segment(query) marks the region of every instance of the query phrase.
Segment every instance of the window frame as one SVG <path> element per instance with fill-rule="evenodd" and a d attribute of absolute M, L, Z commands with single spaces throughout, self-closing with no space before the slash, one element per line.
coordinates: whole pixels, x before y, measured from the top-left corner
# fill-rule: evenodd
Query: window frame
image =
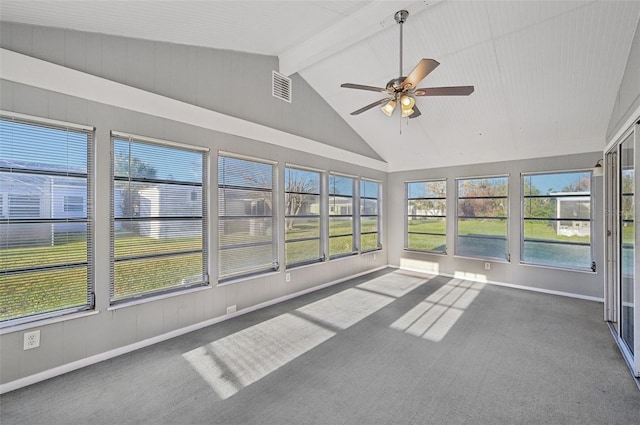
<path fill-rule="evenodd" d="M 208 286 L 210 281 L 208 270 L 209 257 L 208 252 L 208 192 L 209 188 L 208 175 L 208 148 L 138 135 L 112 130 L 110 134 L 110 149 L 111 153 L 110 170 L 110 182 L 111 186 L 110 197 L 110 263 L 109 304 L 113 306 L 143 299 L 152 298 L 172 293 L 179 293 L 193 288 Z M 200 187 L 202 195 L 201 206 L 202 213 L 200 217 L 192 216 L 187 217 L 164 215 L 156 217 L 143 217 L 133 220 L 140 223 L 156 221 L 169 221 L 177 220 L 192 221 L 201 221 L 202 249 L 151 254 L 140 254 L 116 259 L 115 244 L 116 235 L 115 222 L 121 220 L 130 220 L 134 217 L 123 217 L 119 219 L 115 217 L 115 181 L 123 181 L 131 183 L 151 183 L 175 186 L 189 186 Z M 133 178 L 116 177 L 115 172 L 115 140 L 136 144 L 186 151 L 202 154 L 202 174 L 200 183 L 184 182 L 177 180 L 140 177 Z M 202 281 L 187 281 L 179 285 L 174 285 L 128 295 L 119 296 L 115 294 L 115 264 L 121 262 L 162 258 L 169 258 L 201 252 L 202 258 Z"/>
<path fill-rule="evenodd" d="M 2 210 L 0 214 L 0 223 L 9 226 L 13 220 L 17 224 L 41 223 L 62 224 L 86 224 L 86 237 L 82 239 L 86 242 L 86 261 L 70 261 L 63 263 L 8 270 L 2 272 L 4 276 L 17 275 L 24 273 L 86 268 L 86 302 L 75 306 L 24 314 L 16 317 L 0 321 L 0 329 L 8 328 L 54 318 L 67 316 L 67 315 L 95 309 L 95 259 L 94 255 L 95 245 L 95 214 L 93 201 L 95 193 L 95 162 L 94 158 L 95 144 L 95 128 L 90 126 L 38 117 L 0 110 L 0 120 L 8 122 L 50 130 L 76 133 L 86 137 L 86 156 L 84 164 L 87 172 L 56 171 L 32 168 L 8 168 L 0 167 L 0 170 L 21 175 L 39 175 L 51 178 L 82 178 L 86 183 L 86 199 L 84 200 L 83 217 L 55 217 L 54 208 L 52 204 L 49 218 L 40 218 L 20 217 L 12 219 L 10 205 L 11 194 L 7 193 L 6 197 L 0 193 L 2 200 Z M 41 198 L 39 208 L 41 214 L 42 204 Z"/>
<path fill-rule="evenodd" d="M 352 256 L 358 254 L 358 250 L 356 230 L 356 213 L 357 187 L 359 184 L 359 180 L 357 177 L 345 174 L 330 171 L 328 174 L 328 187 L 327 191 L 328 205 L 327 211 L 328 221 L 327 229 L 328 233 L 328 242 L 329 246 L 328 251 L 330 260 Z M 351 214 L 331 214 L 331 198 L 336 197 L 351 198 Z M 331 218 L 344 218 L 349 216 L 351 219 L 351 233 L 338 234 L 334 235 L 331 234 Z M 332 255 L 331 250 L 331 239 L 334 238 L 344 237 L 346 236 L 351 236 L 352 240 L 351 247 L 351 251 Z M 346 178 L 351 180 L 351 195 L 335 194 L 332 191 L 331 178 L 333 177 Z"/>
<path fill-rule="evenodd" d="M 548 171 L 530 172 L 522 172 L 520 179 L 521 207 L 520 230 L 520 264 L 524 265 L 542 267 L 563 270 L 590 272 L 595 272 L 596 263 L 593 242 L 594 218 L 594 199 L 592 190 L 593 176 L 592 170 L 588 169 L 576 169 L 574 170 Z M 589 219 L 575 219 L 571 221 L 589 222 L 589 244 L 570 242 L 536 240 L 528 242 L 550 243 L 556 245 L 562 245 L 589 246 L 590 258 L 590 265 L 587 267 L 575 267 L 528 261 L 524 259 L 525 249 L 525 222 L 528 220 L 538 221 L 542 220 L 547 221 L 567 221 L 567 219 L 555 218 L 525 218 L 526 207 L 525 204 L 527 199 L 536 198 L 554 198 L 554 196 L 544 195 L 526 196 L 524 184 L 526 176 L 554 175 L 565 174 L 574 174 L 578 173 L 585 173 L 589 175 L 589 195 L 567 195 L 570 197 L 580 198 L 589 197 Z"/>
<path fill-rule="evenodd" d="M 406 251 L 430 253 L 433 254 L 447 255 L 447 192 L 447 178 L 433 178 L 435 179 L 414 180 L 405 182 L 405 199 L 406 203 L 405 216 L 405 242 L 404 247 Z M 434 217 L 444 219 L 445 224 L 444 233 L 426 232 L 409 232 L 409 221 L 410 217 L 416 218 L 423 217 Z M 409 214 L 409 203 L 411 200 L 440 201 L 444 202 L 444 215 L 430 215 L 422 216 L 413 214 Z M 444 250 L 433 250 L 413 248 L 409 248 L 409 239 L 411 234 L 440 236 L 444 237 L 445 243 Z M 444 185 L 444 197 L 430 197 L 410 198 L 409 185 L 416 183 L 434 183 L 437 182 L 442 182 Z"/>
<path fill-rule="evenodd" d="M 511 261 L 509 249 L 510 239 L 510 207 L 509 174 L 494 174 L 483 176 L 459 177 L 455 178 L 455 232 L 454 255 L 460 257 L 478 259 L 492 261 L 507 262 Z M 459 250 L 460 246 L 459 239 L 461 236 L 459 233 L 459 224 L 461 219 L 474 219 L 479 218 L 474 216 L 461 216 L 459 212 L 461 199 L 504 199 L 506 203 L 506 216 L 496 217 L 484 217 L 484 219 L 495 220 L 505 220 L 505 250 L 504 257 L 494 257 L 483 255 L 460 254 Z M 506 195 L 502 196 L 480 196 L 474 197 L 460 196 L 460 182 L 470 180 L 478 180 L 499 179 L 502 178 L 506 179 Z M 467 235 L 462 235 L 463 239 Z"/>
<path fill-rule="evenodd" d="M 278 256 L 278 195 L 277 188 L 278 162 L 222 151 L 218 151 L 216 165 L 217 171 L 216 175 L 219 176 L 220 158 L 227 158 L 267 165 L 271 167 L 271 189 L 259 188 L 259 191 L 264 191 L 270 193 L 272 201 L 271 215 L 261 215 L 257 217 L 271 218 L 271 241 L 268 243 L 257 243 L 252 246 L 265 246 L 270 245 L 272 261 L 270 266 L 258 267 L 244 271 L 239 271 L 225 275 L 221 275 L 221 252 L 230 249 L 236 248 L 235 245 L 221 247 L 221 241 L 220 228 L 225 219 L 226 215 L 221 215 L 220 211 L 221 206 L 218 205 L 217 213 L 218 225 L 217 232 L 218 236 L 217 257 L 217 278 L 218 284 L 224 284 L 236 280 L 256 276 L 267 273 L 278 271 L 280 267 Z M 218 179 L 217 185 L 218 199 L 218 204 L 220 201 L 220 189 L 225 188 L 245 190 L 258 190 L 257 187 L 252 189 L 248 187 L 238 187 L 235 185 L 227 185 Z M 256 217 L 256 215 L 247 215 L 241 217 Z"/>
<path fill-rule="evenodd" d="M 284 242 L 284 247 L 285 251 L 284 258 L 285 269 L 290 269 L 302 266 L 324 262 L 327 258 L 326 252 L 324 252 L 327 231 L 325 226 L 325 218 L 328 214 L 324 210 L 324 206 L 326 171 L 309 167 L 286 163 L 284 167 L 284 188 L 283 192 L 284 198 L 283 208 L 284 224 L 283 222 Z M 317 192 L 297 192 L 289 191 L 287 187 L 287 170 L 291 169 L 304 172 L 318 173 L 318 185 Z M 287 214 L 286 209 L 286 199 L 287 195 L 292 193 L 303 195 L 310 195 L 318 197 L 318 214 L 292 215 Z M 287 239 L 287 220 L 292 217 L 307 219 L 317 218 L 318 222 L 318 237 L 308 237 Z M 319 258 L 311 258 L 299 261 L 288 263 L 287 258 L 287 248 L 289 243 L 313 241 L 317 239 Z"/>
<path fill-rule="evenodd" d="M 382 250 L 382 182 L 374 179 L 361 177 L 359 180 L 358 189 L 358 201 L 359 205 L 358 212 L 358 218 L 359 222 L 358 227 L 358 234 L 359 240 L 358 247 L 360 253 L 365 253 L 374 252 Z M 376 217 L 377 223 L 377 230 L 374 232 L 362 232 L 362 217 Z M 376 197 L 374 198 L 362 195 L 362 185 L 367 182 L 376 184 L 377 186 Z M 362 249 L 363 244 L 362 243 L 363 235 L 369 235 L 371 234 L 376 234 L 376 247 L 371 249 Z M 363 214 L 363 200 L 376 200 L 376 214 Z"/>

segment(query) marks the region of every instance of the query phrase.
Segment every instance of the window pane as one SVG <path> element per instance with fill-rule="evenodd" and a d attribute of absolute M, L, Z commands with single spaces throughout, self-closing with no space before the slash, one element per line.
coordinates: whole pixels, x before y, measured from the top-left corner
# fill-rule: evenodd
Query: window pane
<path fill-rule="evenodd" d="M 379 249 L 378 241 L 378 237 L 377 233 L 373 233 L 375 234 L 365 234 L 361 235 L 361 251 L 370 251 Z"/>
<path fill-rule="evenodd" d="M 353 198 L 349 197 L 337 196 L 329 196 L 329 215 L 336 215 L 349 216 L 353 215 Z"/>
<path fill-rule="evenodd" d="M 508 196 L 508 177 L 495 177 L 493 178 L 471 179 L 462 179 L 458 180 L 458 197 L 485 197 L 489 196 L 506 197 Z"/>
<path fill-rule="evenodd" d="M 435 218 L 409 217 L 408 224 L 408 233 L 433 233 L 443 235 L 445 235 L 446 231 L 446 219 L 442 218 Z"/>
<path fill-rule="evenodd" d="M 198 250 L 202 250 L 202 222 L 194 220 L 184 221 L 171 221 L 153 220 L 125 224 L 134 224 L 138 226 L 136 233 L 125 229 L 115 232 L 115 239 L 114 254 L 116 259 L 132 257 L 145 253 L 145 255 L 175 253 Z"/>
<path fill-rule="evenodd" d="M 378 213 L 378 201 L 375 199 L 361 199 L 361 215 L 377 215 Z"/>
<path fill-rule="evenodd" d="M 287 241 L 305 238 L 319 238 L 320 234 L 320 219 L 319 218 L 290 218 L 286 220 L 285 238 Z"/>
<path fill-rule="evenodd" d="M 196 254 L 142 258 L 137 260 L 116 262 L 114 268 L 113 300 L 118 300 L 141 294 L 151 294 L 203 282 L 203 253 Z"/>
<path fill-rule="evenodd" d="M 320 194 L 320 172 L 305 170 L 291 167 L 287 167 L 285 173 L 285 184 L 287 192 L 298 193 L 307 193 Z"/>
<path fill-rule="evenodd" d="M 442 199 L 446 198 L 446 181 L 442 180 L 437 181 L 419 182 L 413 182 L 407 183 L 408 195 L 408 199 L 425 198 L 437 198 Z"/>
<path fill-rule="evenodd" d="M 127 140 L 114 139 L 114 175 L 118 177 L 129 177 L 133 179 L 142 179 L 140 178 L 167 180 L 178 182 L 202 183 L 203 177 L 203 164 L 201 152 L 138 141 L 131 143 Z"/>
<path fill-rule="evenodd" d="M 0 224 L 0 241 L 2 248 L 0 258 L 0 272 L 3 271 L 51 266 L 62 266 L 66 264 L 84 263 L 88 262 L 87 249 L 87 223 L 26 223 L 22 224 Z"/>
<path fill-rule="evenodd" d="M 316 195 L 293 193 L 285 193 L 286 216 L 295 216 L 320 215 L 320 196 Z"/>
<path fill-rule="evenodd" d="M 507 257 L 507 245 L 506 237 L 477 235 L 472 236 L 459 236 L 456 241 L 457 250 L 456 248 L 457 255 L 473 257 L 478 257 L 505 260 Z"/>
<path fill-rule="evenodd" d="M 368 233 L 377 232 L 378 230 L 378 218 L 376 217 L 361 217 L 361 232 L 364 233 Z"/>
<path fill-rule="evenodd" d="M 218 157 L 218 176 L 219 180 L 218 197 L 219 278 L 223 279 L 273 270 L 277 267 L 275 247 L 275 236 L 273 232 L 273 194 L 272 190 L 273 172 L 273 165 L 257 161 L 224 156 Z"/>
<path fill-rule="evenodd" d="M 116 302 L 132 297 L 147 296 L 197 285 L 207 285 L 204 228 L 206 224 L 204 160 L 204 152 L 138 140 L 133 137 L 129 140 L 114 136 L 112 140 L 114 152 L 113 170 L 114 186 L 112 195 L 113 244 L 112 258 L 113 280 L 111 287 L 111 301 Z"/>
<path fill-rule="evenodd" d="M 320 249 L 319 240 L 313 239 L 315 240 L 310 240 L 287 242 L 286 247 L 286 264 L 293 264 L 311 261 L 315 261 L 320 259 Z"/>
<path fill-rule="evenodd" d="M 353 221 L 352 217 L 331 217 L 329 220 L 329 236 L 340 235 L 353 235 Z"/>
<path fill-rule="evenodd" d="M 442 200 L 408 200 L 408 214 L 414 216 L 446 216 L 446 201 Z"/>
<path fill-rule="evenodd" d="M 331 237 L 329 241 L 331 255 L 335 256 L 354 253 L 354 249 L 353 236 L 350 235 L 348 236 Z"/>
<path fill-rule="evenodd" d="M 268 244 L 262 245 L 255 245 L 234 247 L 230 245 L 219 250 L 219 276 L 223 277 L 245 275 L 267 271 L 274 268 L 273 249 L 270 240 Z"/>
<path fill-rule="evenodd" d="M 500 198 L 496 199 L 458 199 L 458 213 L 459 217 L 494 217 L 498 218 L 507 216 L 508 200 L 504 198 Z"/>
<path fill-rule="evenodd" d="M 589 245 L 569 245 L 525 240 L 524 244 L 523 261 L 528 263 L 558 267 L 581 269 L 589 269 L 591 266 L 591 250 Z"/>
<path fill-rule="evenodd" d="M 0 300 L 2 300 L 2 308 L 0 308 L 0 321 L 15 319 L 43 313 L 74 308 L 81 308 L 89 303 L 87 288 L 87 267 L 78 267 L 76 268 L 54 269 L 15 274 L 1 275 L 0 280 Z"/>
<path fill-rule="evenodd" d="M 330 175 L 329 180 L 329 195 L 345 195 L 351 197 L 353 196 L 353 179 L 348 177 L 335 175 Z"/>
<path fill-rule="evenodd" d="M 507 233 L 507 219 L 458 219 L 458 235 L 474 236 L 479 235 L 499 236 L 506 237 Z"/>
<path fill-rule="evenodd" d="M 29 321 L 31 316 L 54 315 L 92 308 L 93 283 L 88 272 L 92 258 L 88 254 L 91 244 L 91 206 L 88 189 L 92 171 L 91 151 L 93 136 L 91 132 L 75 128 L 71 125 L 62 127 L 2 117 L 0 123 L 0 217 L 3 221 L 0 225 L 0 320 L 7 323 L 14 320 Z"/>
<path fill-rule="evenodd" d="M 408 244 L 407 248 L 410 249 L 427 251 L 440 252 L 446 252 L 446 236 L 442 235 L 420 234 L 408 234 Z"/>

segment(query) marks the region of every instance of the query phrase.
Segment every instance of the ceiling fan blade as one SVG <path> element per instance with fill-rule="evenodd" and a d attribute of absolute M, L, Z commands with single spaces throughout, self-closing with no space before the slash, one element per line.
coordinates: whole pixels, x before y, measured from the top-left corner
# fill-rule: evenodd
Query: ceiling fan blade
<path fill-rule="evenodd" d="M 349 83 L 344 83 L 339 87 L 354 89 L 365 90 L 379 92 L 385 93 L 388 91 L 384 88 L 364 85 Z"/>
<path fill-rule="evenodd" d="M 417 105 L 414 105 L 412 109 L 414 110 L 414 113 L 407 118 L 411 119 L 416 118 L 422 115 Z"/>
<path fill-rule="evenodd" d="M 433 59 L 429 59 L 423 58 L 419 62 L 401 84 L 403 89 L 408 86 L 409 89 L 416 87 L 419 82 L 423 79 L 436 68 L 439 64 L 439 62 Z"/>
<path fill-rule="evenodd" d="M 457 86 L 455 87 L 446 87 L 424 88 L 419 88 L 415 90 L 414 94 L 417 96 L 462 96 L 469 95 L 474 92 L 474 86 Z"/>
<path fill-rule="evenodd" d="M 370 109 L 394 99 L 386 98 L 384 98 L 379 100 L 361 108 L 351 113 L 351 115 L 357 115 Z"/>

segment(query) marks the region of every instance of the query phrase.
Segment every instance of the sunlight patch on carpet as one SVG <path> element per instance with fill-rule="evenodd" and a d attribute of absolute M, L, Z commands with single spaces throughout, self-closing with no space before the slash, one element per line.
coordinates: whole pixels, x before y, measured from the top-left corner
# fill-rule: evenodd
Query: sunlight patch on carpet
<path fill-rule="evenodd" d="M 402 331 L 408 334 L 424 338 L 436 342 L 441 341 L 453 327 L 480 292 L 486 283 L 454 279 L 441 287 L 393 323 L 390 328 Z"/>

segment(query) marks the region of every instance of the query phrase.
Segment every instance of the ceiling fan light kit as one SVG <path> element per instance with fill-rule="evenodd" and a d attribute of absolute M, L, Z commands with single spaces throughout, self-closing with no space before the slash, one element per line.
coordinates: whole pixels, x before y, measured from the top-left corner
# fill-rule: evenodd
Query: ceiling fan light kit
<path fill-rule="evenodd" d="M 341 87 L 346 88 L 379 92 L 391 96 L 379 100 L 363 107 L 351 113 L 351 115 L 357 115 L 382 104 L 381 110 L 388 116 L 392 116 L 397 104 L 400 103 L 401 117 L 416 118 L 422 114 L 416 105 L 415 96 L 459 96 L 470 95 L 474 90 L 473 86 L 442 87 L 428 88 L 417 88 L 417 84 L 421 81 L 440 64 L 435 59 L 422 58 L 419 62 L 407 76 L 403 76 L 402 66 L 403 34 L 403 26 L 409 14 L 407 10 L 400 10 L 395 13 L 394 17 L 400 28 L 399 71 L 399 77 L 388 82 L 384 88 L 350 83 L 343 83 Z"/>

